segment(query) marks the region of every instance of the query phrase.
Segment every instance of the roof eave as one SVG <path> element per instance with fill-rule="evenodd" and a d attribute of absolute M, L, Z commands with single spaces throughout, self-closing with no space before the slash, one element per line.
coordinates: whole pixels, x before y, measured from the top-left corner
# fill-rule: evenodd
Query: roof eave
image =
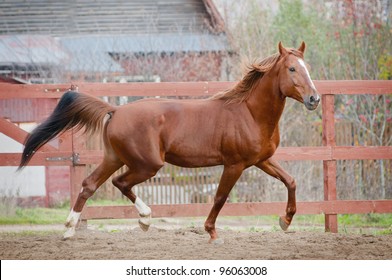
<path fill-rule="evenodd" d="M 215 5 L 212 0 L 202 0 L 206 8 L 208 14 L 210 18 L 211 28 L 214 30 L 211 30 L 215 33 L 225 33 L 226 30 L 224 21 Z"/>

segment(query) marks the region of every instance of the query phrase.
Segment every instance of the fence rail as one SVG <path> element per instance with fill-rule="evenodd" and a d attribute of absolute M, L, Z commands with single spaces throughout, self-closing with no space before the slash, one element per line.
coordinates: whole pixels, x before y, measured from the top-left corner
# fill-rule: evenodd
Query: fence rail
<path fill-rule="evenodd" d="M 159 96 L 210 96 L 217 92 L 234 86 L 235 82 L 215 82 L 210 81 L 206 82 L 168 82 L 156 83 L 152 82 L 138 83 L 83 83 L 77 85 L 78 91 L 97 96 L 148 96 L 152 97 Z M 378 80 L 374 81 L 364 80 L 341 80 L 337 81 L 314 81 L 315 86 L 320 93 L 324 95 L 355 94 L 391 94 L 391 81 L 387 80 Z M 0 91 L 0 99 L 42 98 L 52 98 L 59 99 L 63 93 L 72 87 L 68 84 L 31 84 L 25 85 L 5 84 L 1 84 Z"/>
<path fill-rule="evenodd" d="M 336 146 L 335 135 L 334 96 L 341 94 L 392 94 L 392 81 L 315 81 L 316 87 L 322 95 L 323 146 L 317 147 L 279 147 L 274 156 L 278 160 L 290 161 L 295 160 L 316 160 L 323 161 L 324 192 L 324 201 L 308 202 L 298 202 L 297 213 L 302 214 L 325 214 L 325 231 L 337 232 L 337 214 L 370 213 L 392 213 L 392 200 L 337 200 L 336 191 L 336 160 L 372 159 L 392 159 L 392 146 Z M 234 82 L 201 82 L 171 83 L 162 83 L 100 84 L 94 83 L 85 83 L 77 85 L 79 91 L 97 96 L 177 96 L 200 97 L 209 96 L 219 91 L 233 86 Z M 47 145 L 37 152 L 29 165 L 65 165 L 70 166 L 71 182 L 71 203 L 75 200 L 79 192 L 81 183 L 86 173 L 87 165 L 99 163 L 102 157 L 102 151 L 87 150 L 82 136 L 70 132 L 61 136 L 58 147 Z M 1 84 L 0 89 L 0 99 L 41 98 L 50 98 L 59 99 L 65 90 L 69 89 L 70 85 L 61 84 L 53 85 L 19 85 Z M 258 203 L 228 203 L 222 211 L 222 215 L 259 215 L 284 214 L 285 202 Z M 205 216 L 213 205 L 206 203 L 194 204 L 156 205 L 151 206 L 155 217 L 192 216 Z M 133 207 L 119 206 L 103 206 L 101 207 L 86 207 L 82 215 L 82 219 L 119 218 L 136 218 L 138 214 Z M 0 131 L 18 142 L 22 144 L 27 133 L 15 125 L 0 117 Z M 0 153 L 0 166 L 15 166 L 19 164 L 20 153 Z"/>

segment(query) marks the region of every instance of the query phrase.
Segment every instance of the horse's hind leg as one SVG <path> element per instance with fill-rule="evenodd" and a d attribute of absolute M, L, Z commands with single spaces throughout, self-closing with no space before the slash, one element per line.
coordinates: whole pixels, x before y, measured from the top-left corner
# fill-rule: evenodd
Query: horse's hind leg
<path fill-rule="evenodd" d="M 83 208 L 88 198 L 90 198 L 101 185 L 117 170 L 124 164 L 118 160 L 112 160 L 105 158 L 103 162 L 85 179 L 82 184 L 82 188 L 74 205 L 66 221 L 65 225 L 68 229 L 63 236 L 65 240 L 71 237 L 75 234 L 76 227 L 80 217 Z"/>
<path fill-rule="evenodd" d="M 161 167 L 162 167 L 163 163 L 161 165 L 154 167 L 134 169 L 129 169 L 124 173 L 114 178 L 112 182 L 122 193 L 124 195 L 130 199 L 134 204 L 139 213 L 140 217 L 139 221 L 139 225 L 143 231 L 147 231 L 151 223 L 150 221 L 151 217 L 151 210 L 140 198 L 136 196 L 132 190 L 132 187 L 135 185 L 143 182 L 154 176 Z"/>

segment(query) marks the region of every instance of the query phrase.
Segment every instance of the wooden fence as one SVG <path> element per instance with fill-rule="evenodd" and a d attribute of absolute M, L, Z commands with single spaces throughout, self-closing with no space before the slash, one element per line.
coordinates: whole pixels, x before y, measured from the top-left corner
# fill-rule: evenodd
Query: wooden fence
<path fill-rule="evenodd" d="M 334 106 L 335 95 L 344 94 L 392 94 L 392 81 L 315 81 L 316 87 L 322 95 L 322 110 L 323 146 L 313 147 L 290 147 L 278 148 L 274 156 L 277 160 L 288 161 L 315 160 L 323 162 L 324 193 L 324 200 L 311 202 L 297 202 L 297 214 L 325 214 L 325 231 L 338 232 L 337 219 L 337 214 L 372 213 L 392 213 L 392 200 L 337 200 L 336 181 L 336 160 L 392 159 L 392 146 L 337 146 L 335 139 L 335 129 Z M 29 165 L 65 165 L 70 166 L 71 183 L 71 204 L 75 201 L 81 187 L 81 183 L 85 176 L 87 165 L 99 163 L 102 157 L 102 151 L 92 150 L 87 150 L 84 138 L 72 131 L 61 136 L 57 147 L 48 144 L 35 154 Z M 234 82 L 198 82 L 174 83 L 167 82 L 161 83 L 102 84 L 90 83 L 78 84 L 78 91 L 97 96 L 151 96 L 179 96 L 196 97 L 209 96 L 219 91 L 233 86 Z M 70 86 L 66 85 L 19 85 L 1 84 L 0 89 L 0 99 L 47 98 L 59 99 Z M 245 203 L 228 203 L 222 210 L 222 215 L 236 216 L 255 215 L 283 215 L 285 210 L 286 202 L 247 202 Z M 191 204 L 151 205 L 154 217 L 173 217 L 206 216 L 211 209 L 212 203 L 189 203 Z M 138 213 L 134 207 L 124 206 L 96 206 L 84 208 L 82 219 L 125 218 L 138 218 Z M 0 117 L 0 131 L 18 142 L 23 143 L 27 133 L 12 123 Z M 17 153 L 0 153 L 0 166 L 17 166 L 21 155 Z"/>

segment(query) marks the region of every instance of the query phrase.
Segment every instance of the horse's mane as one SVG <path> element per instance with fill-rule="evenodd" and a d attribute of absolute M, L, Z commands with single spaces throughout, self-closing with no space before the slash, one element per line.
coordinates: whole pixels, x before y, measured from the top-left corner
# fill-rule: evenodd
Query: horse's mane
<path fill-rule="evenodd" d="M 227 104 L 234 103 L 240 103 L 248 99 L 257 81 L 262 78 L 265 73 L 272 69 L 272 68 L 280 58 L 280 53 L 276 53 L 259 61 L 246 66 L 246 72 L 241 80 L 232 88 L 218 93 L 212 96 L 211 99 L 216 100 L 224 100 Z"/>
<path fill-rule="evenodd" d="M 247 100 L 252 92 L 252 90 L 258 80 L 259 81 L 263 76 L 266 72 L 270 71 L 280 58 L 280 53 L 278 52 L 259 61 L 251 64 L 246 67 L 247 71 L 241 81 L 240 81 L 232 88 L 218 93 L 212 96 L 210 99 L 217 100 L 224 100 L 227 104 L 234 103 L 240 103 Z M 298 57 L 303 58 L 303 54 L 295 49 L 291 48 L 287 49 L 289 54 L 293 54 Z"/>

